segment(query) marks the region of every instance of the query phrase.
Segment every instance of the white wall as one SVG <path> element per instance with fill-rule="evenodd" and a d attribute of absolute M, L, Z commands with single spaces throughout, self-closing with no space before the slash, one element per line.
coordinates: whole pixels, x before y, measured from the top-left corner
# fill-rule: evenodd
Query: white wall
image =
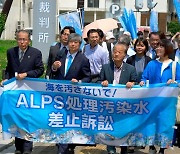
<path fill-rule="evenodd" d="M 76 10 L 77 8 L 77 0 L 57 0 L 58 6 L 60 11 L 61 10 L 63 9 L 64 10 Z"/>
<path fill-rule="evenodd" d="M 167 13 L 168 11 L 167 0 L 155 0 L 153 1 L 158 3 L 157 4 L 155 8 L 153 9 L 152 10 L 163 13 Z M 143 9 L 141 9 L 140 8 L 140 12 L 139 12 L 135 12 L 135 14 L 138 28 L 140 25 L 141 13 L 139 13 L 142 11 L 149 11 L 148 7 L 147 6 L 147 0 L 143 0 Z M 132 11 L 137 11 L 135 8 L 135 0 L 125 0 L 125 8 L 130 9 L 134 10 Z"/>
<path fill-rule="evenodd" d="M 24 2 L 26 3 L 22 5 L 23 7 L 24 8 L 20 9 L 20 5 L 23 3 L 20 4 L 21 1 L 19 0 L 14 0 L 11 7 L 8 17 L 6 22 L 5 29 L 2 34 L 1 38 L 4 39 L 14 39 L 15 35 L 15 33 L 17 26 L 17 21 L 24 21 L 24 28 L 28 27 L 32 27 L 32 16 L 29 14 L 32 14 L 32 10 L 28 9 L 28 6 L 29 2 L 32 2 L 32 0 L 27 0 Z"/>
<path fill-rule="evenodd" d="M 157 11 L 158 12 L 166 13 L 167 11 L 167 0 L 155 0 L 153 1 L 158 3 L 157 4 L 155 8 L 153 10 Z M 131 9 L 136 10 L 135 7 L 135 0 L 125 0 L 125 7 Z M 139 10 L 142 11 L 149 11 L 149 9 L 147 7 L 147 0 L 143 0 L 143 9 Z"/>
<path fill-rule="evenodd" d="M 20 18 L 20 1 L 23 1 L 21 0 L 14 0 L 11 8 L 9 14 L 5 27 L 5 31 L 3 33 L 1 38 L 4 39 L 14 39 L 14 35 L 17 25 L 17 21 L 22 20 L 25 23 L 24 28 L 28 27 L 32 27 L 32 14 L 33 10 L 28 8 L 28 3 L 34 1 L 32 0 L 25 0 L 25 6 L 23 10 L 21 10 L 21 19 Z M 112 2 L 112 0 L 99 0 L 100 4 L 99 3 L 99 8 L 87 8 L 87 0 L 84 1 L 85 15 L 85 21 L 88 22 L 92 22 L 94 18 L 94 14 L 97 10 L 97 19 L 103 17 L 104 17 L 104 11 L 106 11 L 106 9 L 105 8 L 112 3 L 108 3 L 108 2 Z M 61 10 L 67 11 L 72 10 L 72 11 L 77 9 L 77 0 L 57 0 L 58 9 Z M 164 13 L 168 12 L 167 4 L 168 6 L 167 0 L 155 0 L 153 1 L 158 3 L 156 7 L 153 10 Z M 135 12 L 135 0 L 120 0 L 120 4 L 121 3 L 128 9 L 133 9 Z M 138 11 L 135 15 L 137 19 L 137 25 L 140 26 L 140 23 L 141 15 Z M 149 11 L 149 9 L 147 7 L 147 0 L 143 0 L 144 4 L 144 6 L 142 10 L 139 11 Z M 171 1 L 173 0 L 168 0 Z"/>

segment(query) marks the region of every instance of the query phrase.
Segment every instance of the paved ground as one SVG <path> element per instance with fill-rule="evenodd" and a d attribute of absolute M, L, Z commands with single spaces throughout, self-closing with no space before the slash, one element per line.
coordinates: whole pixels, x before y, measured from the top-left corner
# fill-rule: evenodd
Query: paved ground
<path fill-rule="evenodd" d="M 107 154 L 106 147 L 105 145 L 97 145 L 96 147 L 88 146 L 80 146 L 76 147 L 75 152 L 75 154 Z M 49 144 L 39 143 L 35 143 L 34 145 L 34 149 L 32 153 L 33 154 L 55 154 L 57 153 L 57 149 L 55 145 L 56 144 Z M 13 154 L 15 149 L 14 145 L 12 145 L 2 151 L 0 151 L 0 154 Z M 165 152 L 165 154 L 180 154 L 180 148 L 174 147 L 175 148 L 167 149 Z M 144 148 L 146 149 L 135 149 L 135 153 L 133 154 L 148 154 L 148 147 Z M 120 153 L 120 148 L 117 148 L 117 153 Z M 157 148 L 158 150 L 158 147 Z"/>

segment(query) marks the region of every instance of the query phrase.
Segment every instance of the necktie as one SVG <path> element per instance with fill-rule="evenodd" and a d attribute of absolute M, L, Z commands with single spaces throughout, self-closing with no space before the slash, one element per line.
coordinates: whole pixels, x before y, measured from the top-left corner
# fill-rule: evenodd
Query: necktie
<path fill-rule="evenodd" d="M 152 59 L 155 59 L 156 57 L 156 52 L 153 48 L 152 53 Z"/>
<path fill-rule="evenodd" d="M 62 54 L 68 49 L 64 46 L 60 51 Z"/>
<path fill-rule="evenodd" d="M 68 57 L 68 61 L 66 71 L 67 72 L 65 73 L 66 75 L 72 63 L 72 58 L 73 60 L 72 55 L 69 55 Z"/>
<path fill-rule="evenodd" d="M 19 60 L 21 62 L 23 58 L 24 54 L 23 50 L 22 52 L 21 50 Z"/>

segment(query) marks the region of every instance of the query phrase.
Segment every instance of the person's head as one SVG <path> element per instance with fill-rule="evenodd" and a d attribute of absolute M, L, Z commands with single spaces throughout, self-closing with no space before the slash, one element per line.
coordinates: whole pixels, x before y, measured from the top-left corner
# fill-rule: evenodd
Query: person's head
<path fill-rule="evenodd" d="M 144 38 L 147 39 L 149 35 L 149 31 L 146 27 L 143 32 L 144 34 Z"/>
<path fill-rule="evenodd" d="M 109 43 L 114 43 L 116 39 L 113 34 L 113 32 L 109 31 L 111 32 L 107 32 L 106 35 L 106 41 Z"/>
<path fill-rule="evenodd" d="M 60 35 L 60 41 L 62 44 L 66 46 L 68 42 L 68 37 L 71 33 L 75 33 L 75 29 L 73 27 L 69 26 L 66 26 L 61 30 Z"/>
<path fill-rule="evenodd" d="M 121 35 L 120 35 L 118 39 L 118 43 L 126 44 L 127 46 L 128 47 L 129 47 L 131 40 L 130 36 L 129 36 L 125 34 Z"/>
<path fill-rule="evenodd" d="M 172 33 L 168 31 L 168 32 L 165 33 L 165 38 L 169 40 L 171 40 L 172 36 Z"/>
<path fill-rule="evenodd" d="M 135 52 L 138 54 L 144 54 L 145 55 L 148 50 L 148 41 L 145 39 L 138 39 L 135 41 L 134 48 Z"/>
<path fill-rule="evenodd" d="M 101 29 L 97 29 L 97 31 L 99 35 L 99 43 L 101 46 L 104 40 L 104 33 Z"/>
<path fill-rule="evenodd" d="M 166 39 L 161 39 L 158 44 L 158 48 L 157 46 L 156 51 L 158 57 L 162 58 L 167 56 L 173 52 L 173 45 L 170 40 Z"/>
<path fill-rule="evenodd" d="M 123 35 L 126 35 L 130 37 L 131 39 L 131 33 L 129 31 L 125 31 L 124 30 Z"/>
<path fill-rule="evenodd" d="M 20 30 L 16 32 L 16 37 L 17 43 L 20 49 L 24 51 L 25 50 L 26 50 L 30 43 L 30 33 L 28 31 L 24 30 Z"/>
<path fill-rule="evenodd" d="M 88 40 L 89 44 L 93 47 L 96 46 L 99 42 L 99 35 L 97 29 L 90 29 L 87 33 Z"/>
<path fill-rule="evenodd" d="M 149 43 L 151 47 L 151 48 L 156 49 L 160 40 L 160 37 L 158 32 L 151 32 L 149 35 Z"/>
<path fill-rule="evenodd" d="M 68 45 L 70 53 L 72 54 L 78 51 L 79 51 L 81 43 L 82 43 L 82 38 L 79 34 L 75 33 L 71 33 L 68 37 Z"/>
<path fill-rule="evenodd" d="M 137 35 L 138 39 L 143 39 L 143 32 L 142 31 L 138 31 Z"/>
<path fill-rule="evenodd" d="M 112 58 L 115 63 L 122 63 L 123 61 L 123 60 L 127 54 L 127 48 L 126 44 L 120 43 L 118 43 L 114 45 L 113 49 Z"/>

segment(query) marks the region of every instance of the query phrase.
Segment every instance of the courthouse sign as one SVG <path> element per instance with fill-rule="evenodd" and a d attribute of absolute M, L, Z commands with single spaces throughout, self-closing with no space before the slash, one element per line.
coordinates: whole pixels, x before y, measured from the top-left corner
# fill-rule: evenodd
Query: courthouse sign
<path fill-rule="evenodd" d="M 33 43 L 32 45 L 42 51 L 43 56 L 43 60 L 46 64 L 47 61 L 49 48 L 54 41 L 55 43 L 56 29 L 56 0 L 37 0 L 33 2 Z"/>

